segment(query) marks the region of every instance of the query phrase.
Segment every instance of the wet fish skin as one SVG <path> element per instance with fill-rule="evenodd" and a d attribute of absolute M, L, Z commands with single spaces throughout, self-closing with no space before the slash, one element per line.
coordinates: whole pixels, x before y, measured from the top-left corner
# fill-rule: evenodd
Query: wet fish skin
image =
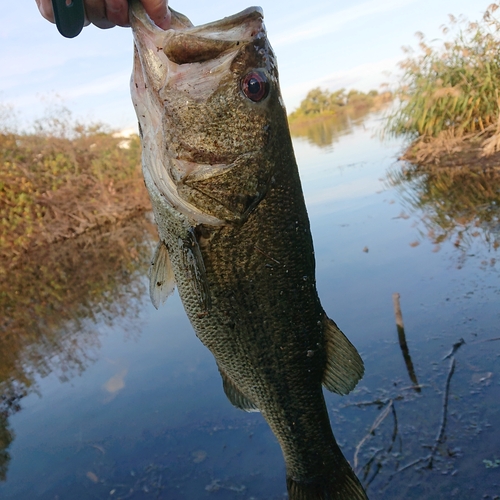
<path fill-rule="evenodd" d="M 363 375 L 363 363 L 354 347 L 324 312 L 316 292 L 314 251 L 307 213 L 279 87 L 276 60 L 266 36 L 260 8 L 252 8 L 218 22 L 195 28 L 184 16 L 173 15 L 173 30 L 164 32 L 152 26 L 137 2 L 133 4 L 131 19 L 136 49 L 131 89 L 140 124 L 143 147 L 143 170 L 161 240 L 151 269 L 151 296 L 157 307 L 172 289 L 170 282 L 175 279 L 183 304 L 198 337 L 211 350 L 218 364 L 226 394 L 234 405 L 247 411 L 260 410 L 279 441 L 286 463 L 289 498 L 293 500 L 326 499 L 363 499 L 367 496 L 335 441 L 322 392 L 322 385 L 343 395 L 349 392 Z M 268 95 L 254 103 L 241 88 L 246 76 L 267 79 Z"/>

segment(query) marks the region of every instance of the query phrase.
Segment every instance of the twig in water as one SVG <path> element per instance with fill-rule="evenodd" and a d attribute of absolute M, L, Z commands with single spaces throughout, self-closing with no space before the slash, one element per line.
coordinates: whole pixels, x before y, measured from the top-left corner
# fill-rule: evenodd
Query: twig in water
<path fill-rule="evenodd" d="M 376 418 L 369 431 L 361 440 L 356 447 L 354 455 L 354 470 L 358 469 L 358 455 L 362 446 L 370 437 L 373 433 L 380 425 L 385 419 L 390 412 L 393 405 L 393 400 L 391 399 L 386 407 L 380 415 Z"/>
<path fill-rule="evenodd" d="M 445 389 L 443 397 L 443 405 L 442 410 L 441 423 L 434 443 L 429 454 L 427 456 L 421 457 L 397 470 L 392 474 L 390 480 L 396 474 L 408 469 L 422 462 L 428 461 L 427 462 L 426 468 L 432 468 L 434 457 L 440 444 L 444 441 L 444 436 L 447 420 L 447 414 L 451 379 L 454 373 L 456 361 L 452 353 L 452 358 L 450 364 L 448 373 L 445 385 Z M 458 343 L 454 345 L 459 344 L 457 350 L 462 344 Z"/>
<path fill-rule="evenodd" d="M 441 423 L 434 445 L 431 450 L 430 454 L 428 458 L 428 462 L 427 467 L 432 469 L 433 459 L 438 447 L 443 441 L 443 439 L 447 421 L 447 413 L 449 396 L 449 392 L 451 380 L 453 374 L 455 369 L 455 358 L 453 357 L 451 361 L 445 387 L 445 392 L 443 398 L 443 403 Z"/>
<path fill-rule="evenodd" d="M 460 340 L 454 344 L 453 345 L 451 351 L 442 359 L 444 360 L 452 357 L 461 346 L 465 344 L 465 340 L 462 338 L 460 338 Z"/>
<path fill-rule="evenodd" d="M 393 398 L 380 399 L 376 399 L 371 401 L 367 401 L 355 402 L 342 405 L 340 406 L 344 408 L 354 406 L 356 407 L 375 406 L 375 405 L 379 407 L 379 409 L 392 401 L 396 401 L 404 399 L 403 395 L 399 395 Z"/>
<path fill-rule="evenodd" d="M 498 341 L 500 340 L 500 337 L 495 337 L 497 338 L 492 338 L 488 339 L 480 340 L 474 342 L 470 342 L 469 345 L 473 345 L 487 342 Z"/>

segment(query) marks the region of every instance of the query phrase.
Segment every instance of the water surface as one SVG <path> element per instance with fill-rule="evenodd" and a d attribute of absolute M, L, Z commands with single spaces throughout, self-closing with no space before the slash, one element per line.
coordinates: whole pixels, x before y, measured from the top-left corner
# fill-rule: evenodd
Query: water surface
<path fill-rule="evenodd" d="M 354 392 L 345 398 L 326 393 L 333 429 L 339 444 L 373 499 L 496 498 L 500 495 L 499 372 L 500 302 L 498 257 L 500 182 L 494 174 L 422 175 L 396 160 L 402 148 L 401 141 L 381 141 L 376 133 L 381 118 L 373 115 L 363 122 L 323 123 L 318 130 L 299 130 L 294 142 L 315 243 L 318 289 L 324 308 L 357 347 L 365 361 L 366 374 Z M 211 353 L 197 340 L 175 293 L 158 312 L 150 304 L 145 276 L 155 233 L 147 219 L 58 249 L 56 254 L 37 254 L 2 285 L 2 339 L 0 343 L 0 491 L 1 499 L 225 499 L 286 499 L 285 469 L 278 443 L 260 415 L 235 410 L 223 395 L 220 377 Z M 392 294 L 399 293 L 405 330 L 396 327 Z"/>

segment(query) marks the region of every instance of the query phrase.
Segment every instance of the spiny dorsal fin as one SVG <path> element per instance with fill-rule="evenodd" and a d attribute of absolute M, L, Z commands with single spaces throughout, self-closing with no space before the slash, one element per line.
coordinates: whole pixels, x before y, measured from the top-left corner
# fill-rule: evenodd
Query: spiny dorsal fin
<path fill-rule="evenodd" d="M 258 412 L 259 410 L 253 402 L 249 400 L 233 382 L 218 365 L 219 371 L 221 375 L 223 383 L 223 388 L 226 396 L 229 400 L 235 407 L 248 412 Z"/>
<path fill-rule="evenodd" d="M 330 391 L 343 395 L 347 394 L 353 389 L 364 374 L 364 364 L 359 354 L 355 348 L 332 320 L 325 315 L 323 322 L 324 330 L 325 346 L 327 357 L 327 363 L 323 379 L 323 385 Z"/>
<path fill-rule="evenodd" d="M 149 271 L 150 284 L 149 288 L 151 301 L 157 310 L 161 304 L 165 302 L 168 297 L 173 291 L 175 287 L 175 280 L 172 267 L 166 246 L 161 240 L 156 247 Z"/>

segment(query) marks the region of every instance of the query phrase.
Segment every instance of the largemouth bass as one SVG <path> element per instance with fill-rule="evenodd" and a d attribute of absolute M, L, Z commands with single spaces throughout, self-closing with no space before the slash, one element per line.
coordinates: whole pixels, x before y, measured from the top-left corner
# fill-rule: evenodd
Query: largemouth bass
<path fill-rule="evenodd" d="M 260 411 L 279 441 L 286 464 L 289 499 L 366 499 L 363 489 L 334 439 L 321 386 L 340 394 L 350 393 L 364 373 L 363 363 L 357 351 L 322 308 L 315 285 L 315 260 L 309 222 L 279 86 L 276 59 L 265 33 L 262 9 L 254 7 L 219 21 L 195 27 L 185 16 L 172 11 L 172 28 L 164 32 L 152 23 L 138 2 L 132 2 L 131 19 L 135 45 L 134 67 L 131 88 L 141 134 L 143 171 L 160 237 L 150 272 L 150 294 L 156 308 L 176 286 L 197 336 L 214 354 L 228 399 L 239 409 Z"/>

